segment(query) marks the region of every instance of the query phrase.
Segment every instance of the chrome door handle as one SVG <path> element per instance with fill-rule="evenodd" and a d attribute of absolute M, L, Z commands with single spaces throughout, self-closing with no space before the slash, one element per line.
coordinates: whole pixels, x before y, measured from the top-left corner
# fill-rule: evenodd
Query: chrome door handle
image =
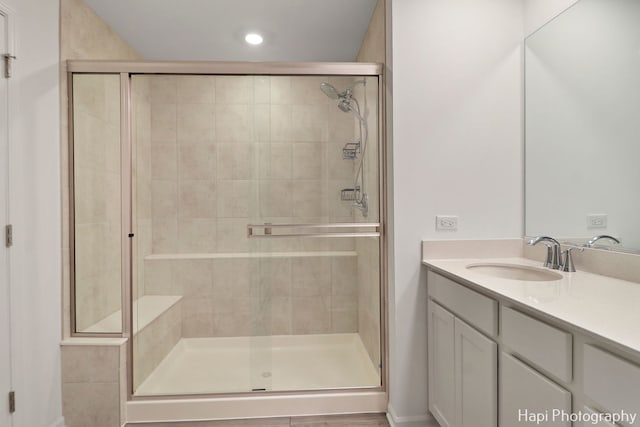
<path fill-rule="evenodd" d="M 279 224 L 266 223 L 262 224 L 247 224 L 247 238 L 277 238 L 292 237 L 315 238 L 360 237 L 380 237 L 381 223 L 327 223 L 305 224 Z M 332 229 L 346 229 L 344 228 L 357 229 L 368 229 L 365 231 L 329 231 Z M 299 230 L 308 230 L 303 232 L 297 232 L 277 233 L 277 230 L 284 230 L 282 229 Z M 263 234 L 255 234 L 258 229 L 263 229 Z M 321 233 L 320 230 L 328 230 Z"/>

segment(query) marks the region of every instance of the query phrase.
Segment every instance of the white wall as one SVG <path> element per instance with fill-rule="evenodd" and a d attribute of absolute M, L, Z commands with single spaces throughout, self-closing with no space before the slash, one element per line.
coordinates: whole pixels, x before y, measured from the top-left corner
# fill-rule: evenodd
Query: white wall
<path fill-rule="evenodd" d="M 522 200 L 523 196 L 522 139 L 521 43 L 523 35 L 523 3 L 511 0 L 403 0 L 392 2 L 393 167 L 394 173 L 393 195 L 394 211 L 393 229 L 394 273 L 391 282 L 390 332 L 392 345 L 391 356 L 390 409 L 398 425 L 424 425 L 427 418 L 426 299 L 425 275 L 420 262 L 420 240 L 427 239 L 517 238 L 522 236 Z M 436 214 L 459 215 L 459 229 L 456 233 L 435 231 Z"/>
<path fill-rule="evenodd" d="M 14 11 L 16 34 L 16 57 L 12 87 L 13 116 L 11 120 L 11 152 L 10 217 L 14 227 L 14 246 L 11 250 L 12 311 L 14 324 L 13 357 L 15 366 L 13 380 L 17 398 L 17 411 L 14 416 L 14 427 L 50 427 L 62 425 L 60 369 L 61 306 L 60 301 L 61 252 L 59 142 L 59 63 L 58 2 L 50 0 L 1 0 Z"/>
<path fill-rule="evenodd" d="M 579 0 L 524 0 L 524 25 L 525 35 L 528 35 L 535 31 L 558 14 L 578 1 Z"/>

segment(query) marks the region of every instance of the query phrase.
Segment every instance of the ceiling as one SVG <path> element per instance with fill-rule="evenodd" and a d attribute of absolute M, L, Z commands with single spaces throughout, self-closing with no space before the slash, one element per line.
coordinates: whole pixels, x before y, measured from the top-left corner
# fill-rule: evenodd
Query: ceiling
<path fill-rule="evenodd" d="M 148 60 L 205 60 L 228 61 L 354 61 L 356 57 L 367 29 L 377 0 L 85 0 L 100 16 L 141 55 Z M 265 38 L 261 46 L 249 46 L 243 39 L 247 32 L 258 32 Z"/>

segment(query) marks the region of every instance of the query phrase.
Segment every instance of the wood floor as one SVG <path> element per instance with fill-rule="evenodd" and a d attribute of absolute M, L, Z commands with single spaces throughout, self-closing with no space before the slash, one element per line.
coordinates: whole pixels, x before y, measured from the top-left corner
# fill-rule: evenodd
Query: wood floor
<path fill-rule="evenodd" d="M 307 417 L 291 417 L 264 419 L 219 421 L 166 423 L 138 424 L 127 424 L 127 427 L 134 427 L 138 426 L 151 427 L 389 427 L 385 414 L 366 414 L 362 415 L 350 415 Z"/>

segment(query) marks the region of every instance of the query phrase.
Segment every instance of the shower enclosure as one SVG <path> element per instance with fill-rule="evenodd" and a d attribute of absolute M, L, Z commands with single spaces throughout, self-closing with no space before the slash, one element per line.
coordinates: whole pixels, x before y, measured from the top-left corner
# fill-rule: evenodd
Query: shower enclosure
<path fill-rule="evenodd" d="M 384 258 L 383 159 L 380 67 L 375 64 L 214 64 L 95 63 L 70 63 L 71 111 L 71 159 L 72 307 L 75 335 L 130 336 L 129 387 L 132 397 L 360 389 L 384 389 Z"/>

